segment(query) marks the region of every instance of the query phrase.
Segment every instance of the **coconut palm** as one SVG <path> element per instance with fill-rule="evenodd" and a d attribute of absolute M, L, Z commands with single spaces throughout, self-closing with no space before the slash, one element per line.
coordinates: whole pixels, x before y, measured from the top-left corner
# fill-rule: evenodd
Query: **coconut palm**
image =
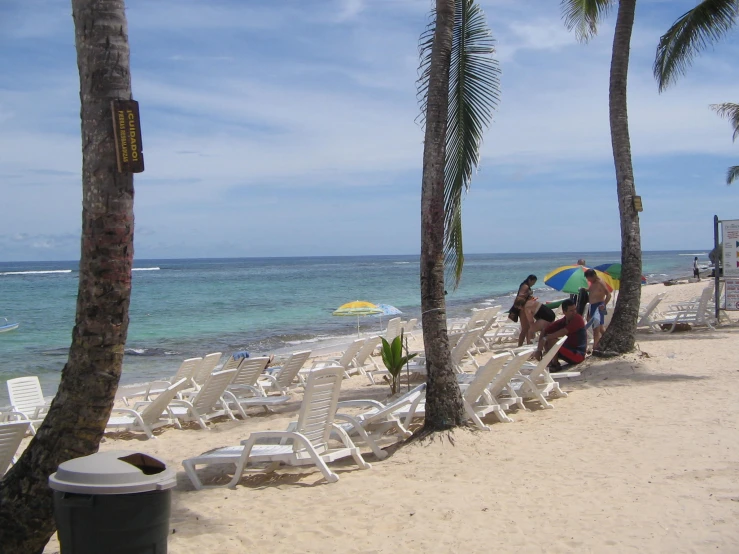
<path fill-rule="evenodd" d="M 465 418 L 461 396 L 453 370 L 448 340 L 445 306 L 445 268 L 449 269 L 456 287 L 461 277 L 463 261 L 461 222 L 461 195 L 469 186 L 472 174 L 479 161 L 479 148 L 483 132 L 490 123 L 499 92 L 499 69 L 493 57 L 493 40 L 482 11 L 473 0 L 437 0 L 430 25 L 421 36 L 419 47 L 421 57 L 419 87 L 425 133 L 423 164 L 421 217 L 421 285 L 422 321 L 427 364 L 427 381 L 425 431 L 441 430 L 462 424 Z"/>
<path fill-rule="evenodd" d="M 52 492 L 48 486 L 48 477 L 63 461 L 96 452 L 112 408 L 121 370 L 127 332 L 133 255 L 133 175 L 117 173 L 110 100 L 131 98 L 129 51 L 124 0 L 72 0 L 80 84 L 82 151 L 82 236 L 76 316 L 68 360 L 62 372 L 60 385 L 47 416 L 18 462 L 6 475 L 0 487 L 0 552 L 35 553 L 42 551 L 54 531 Z"/>
<path fill-rule="evenodd" d="M 621 253 L 622 275 L 617 303 L 611 322 L 599 345 L 599 352 L 620 354 L 634 350 L 636 328 L 641 290 L 641 268 L 642 258 L 639 217 L 633 201 L 636 194 L 629 136 L 627 108 L 627 82 L 630 45 L 637 0 L 618 0 L 618 7 L 611 59 L 609 93 L 609 115 L 621 229 Z M 575 30 L 579 40 L 587 41 L 596 34 L 598 24 L 615 4 L 617 0 L 562 0 L 565 23 L 568 29 Z"/>
<path fill-rule="evenodd" d="M 686 72 L 696 54 L 723 37 L 734 27 L 739 9 L 739 0 L 703 0 L 694 7 L 681 16 L 660 39 L 654 65 L 654 73 L 658 83 L 660 92 L 676 81 L 678 77 Z"/>
<path fill-rule="evenodd" d="M 716 104 L 709 106 L 720 116 L 729 119 L 733 129 L 733 140 L 734 142 L 739 134 L 739 104 L 729 103 L 725 103 L 721 104 Z M 727 184 L 732 184 L 739 176 L 739 166 L 732 166 L 728 168 L 726 180 Z"/>

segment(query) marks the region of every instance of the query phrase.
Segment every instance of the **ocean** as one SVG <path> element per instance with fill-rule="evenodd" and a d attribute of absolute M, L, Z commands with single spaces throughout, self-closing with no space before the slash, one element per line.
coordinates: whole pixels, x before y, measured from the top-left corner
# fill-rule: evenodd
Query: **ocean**
<path fill-rule="evenodd" d="M 402 311 L 404 319 L 420 316 L 419 256 L 363 256 L 355 257 L 301 257 L 283 258 L 135 260 L 129 331 L 121 385 L 130 385 L 173 375 L 182 359 L 219 351 L 225 355 L 242 349 L 258 355 L 273 353 L 279 355 L 298 349 L 316 349 L 349 341 L 356 333 L 357 319 L 332 316 L 332 311 L 345 302 L 360 300 L 393 305 Z M 0 262 L 0 317 L 21 324 L 17 330 L 0 334 L 0 407 L 8 403 L 5 379 L 37 374 L 47 397 L 55 393 L 71 341 L 78 283 L 77 262 Z M 467 254 L 460 288 L 448 291 L 447 306 L 450 320 L 467 317 L 471 308 L 500 303 L 507 309 L 518 286 L 530 273 L 540 277 L 535 290 L 545 300 L 564 296 L 543 284 L 544 275 L 558 266 L 574 264 L 578 258 L 585 258 L 589 266 L 618 262 L 621 254 L 613 252 L 506 254 Z M 691 275 L 692 255 L 707 263 L 707 252 L 644 252 L 643 271 L 651 283 Z M 388 317 L 368 316 L 359 319 L 360 334 L 378 333 Z"/>

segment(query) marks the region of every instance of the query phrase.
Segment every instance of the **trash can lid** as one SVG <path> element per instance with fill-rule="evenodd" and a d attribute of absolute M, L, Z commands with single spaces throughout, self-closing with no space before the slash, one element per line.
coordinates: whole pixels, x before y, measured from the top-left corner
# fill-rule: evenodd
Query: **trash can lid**
<path fill-rule="evenodd" d="M 176 475 L 173 469 L 167 467 L 163 461 L 141 452 L 119 450 L 102 452 L 66 461 L 59 465 L 58 470 L 49 477 L 49 487 L 58 491 L 85 494 L 126 494 L 168 489 L 176 486 Z"/>

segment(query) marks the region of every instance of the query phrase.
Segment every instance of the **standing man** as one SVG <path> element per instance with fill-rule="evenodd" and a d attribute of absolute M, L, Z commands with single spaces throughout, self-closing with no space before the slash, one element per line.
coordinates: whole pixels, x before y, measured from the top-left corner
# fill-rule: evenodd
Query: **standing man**
<path fill-rule="evenodd" d="M 592 325 L 593 329 L 594 349 L 596 349 L 600 339 L 605 331 L 604 324 L 605 324 L 606 306 L 611 301 L 611 294 L 605 282 L 597 275 L 596 271 L 592 269 L 587 269 L 584 274 L 589 284 L 588 290 L 590 305 L 588 326 Z"/>
<path fill-rule="evenodd" d="M 693 267 L 693 276 L 698 279 L 699 282 L 700 280 L 700 274 L 697 255 L 695 258 L 694 256 Z"/>
<path fill-rule="evenodd" d="M 549 366 L 550 371 L 555 372 L 561 370 L 560 359 L 571 365 L 577 365 L 584 360 L 587 346 L 587 333 L 584 319 L 577 313 L 575 303 L 568 298 L 562 302 L 561 307 L 565 316 L 547 326 L 540 335 L 537 349 L 533 356 L 540 361 L 544 353 L 550 349 L 559 338 L 567 336 L 566 340 L 559 350 L 557 355 L 552 361 Z"/>

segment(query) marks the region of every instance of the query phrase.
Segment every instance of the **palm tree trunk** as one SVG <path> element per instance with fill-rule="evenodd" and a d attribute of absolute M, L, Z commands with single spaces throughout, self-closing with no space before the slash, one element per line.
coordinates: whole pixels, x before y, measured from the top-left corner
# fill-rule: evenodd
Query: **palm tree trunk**
<path fill-rule="evenodd" d="M 639 217 L 632 200 L 636 194 L 631 155 L 627 109 L 627 80 L 631 37 L 637 0 L 620 0 L 614 37 L 610 75 L 609 108 L 612 144 L 615 165 L 621 229 L 622 252 L 621 256 L 622 272 L 620 289 L 616 306 L 611 322 L 599 345 L 599 351 L 603 354 L 624 354 L 634 349 L 641 289 L 642 260 Z"/>
<path fill-rule="evenodd" d="M 82 147 L 83 157 L 82 179 L 83 185 L 82 237 L 76 317 L 68 361 L 62 372 L 60 386 L 45 420 L 19 461 L 5 477 L 0 488 L 0 552 L 40 553 L 55 530 L 52 496 L 47 477 L 64 461 L 96 452 L 110 414 L 120 376 L 127 332 L 133 255 L 133 175 L 117 173 L 110 100 L 131 98 L 129 51 L 124 0 L 72 0 L 80 81 Z"/>
<path fill-rule="evenodd" d="M 450 65 L 454 20 L 455 0 L 436 0 L 436 22 L 431 57 L 428 91 L 423 163 L 421 216 L 421 242 L 420 275 L 423 337 L 426 356 L 427 382 L 424 433 L 452 428 L 465 422 L 461 394 L 452 365 L 447 330 L 444 282 L 444 176 Z"/>

